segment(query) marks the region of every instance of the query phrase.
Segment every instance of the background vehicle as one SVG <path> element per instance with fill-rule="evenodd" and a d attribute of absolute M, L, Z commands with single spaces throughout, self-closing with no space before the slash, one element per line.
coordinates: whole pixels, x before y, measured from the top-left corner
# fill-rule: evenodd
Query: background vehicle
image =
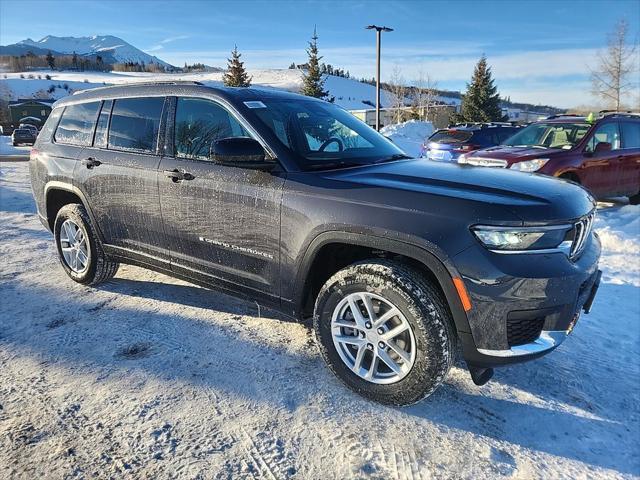
<path fill-rule="evenodd" d="M 475 169 L 463 178 L 460 165 L 409 159 L 393 144 L 345 110 L 330 103 L 294 94 L 267 90 L 210 88 L 190 83 L 104 87 L 72 95 L 56 103 L 31 153 L 30 176 L 40 220 L 53 232 L 59 259 L 68 276 L 81 284 L 97 284 L 114 276 L 121 262 L 138 264 L 257 302 L 296 318 L 312 318 L 318 347 L 330 369 L 353 390 L 372 399 L 389 404 L 411 404 L 432 393 L 445 378 L 460 343 L 473 380 L 480 385 L 489 380 L 495 366 L 530 360 L 552 351 L 568 336 L 583 309 L 588 312 L 599 282 L 598 261 L 601 243 L 591 232 L 595 202 L 583 188 L 544 177 Z"/>
<path fill-rule="evenodd" d="M 579 183 L 597 197 L 616 196 L 629 196 L 631 203 L 639 203 L 640 181 L 640 115 L 631 113 L 603 112 L 599 118 L 589 122 L 586 117 L 566 115 L 555 116 L 532 124 L 516 133 L 501 145 L 477 151 L 459 158 L 458 162 L 482 166 L 507 168 L 527 172 L 534 172 L 564 178 Z"/>
<path fill-rule="evenodd" d="M 31 131 L 37 136 L 38 132 L 38 128 L 34 125 L 30 124 L 26 124 L 22 123 L 24 124 L 20 124 L 18 128 L 21 129 L 27 129 Z"/>
<path fill-rule="evenodd" d="M 25 128 L 20 128 L 13 131 L 12 136 L 12 142 L 14 146 L 21 144 L 28 144 L 32 145 L 36 142 L 37 134 L 33 132 L 33 130 Z"/>
<path fill-rule="evenodd" d="M 459 155 L 499 144 L 520 128 L 507 123 L 467 123 L 454 125 L 446 129 L 440 129 L 432 134 L 422 148 L 422 156 L 431 160 L 440 161 L 455 161 Z"/>

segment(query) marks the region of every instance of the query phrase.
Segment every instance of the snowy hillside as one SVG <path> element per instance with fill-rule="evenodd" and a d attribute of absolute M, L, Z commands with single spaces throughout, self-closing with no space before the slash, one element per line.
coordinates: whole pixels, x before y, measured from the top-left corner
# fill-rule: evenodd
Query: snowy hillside
<path fill-rule="evenodd" d="M 61 98 L 74 91 L 114 84 L 121 84 L 145 81 L 168 81 L 175 80 L 198 81 L 210 86 L 221 86 L 223 73 L 219 72 L 168 74 L 111 72 L 56 72 L 42 71 L 40 80 L 36 77 L 39 72 L 7 73 L 5 78 L 0 78 L 0 99 L 13 100 L 19 98 Z M 335 97 L 335 103 L 347 109 L 369 109 L 371 104 L 375 104 L 375 87 L 356 80 L 333 76 L 326 76 L 325 88 Z M 298 92 L 302 86 L 303 74 L 301 70 L 283 69 L 270 69 L 266 70 L 249 70 L 249 74 L 253 77 L 253 88 L 274 88 Z M 381 100 L 383 106 L 393 106 L 393 94 L 382 90 Z M 51 75 L 51 80 L 43 79 L 46 74 Z M 36 78 L 27 78 L 35 74 Z M 64 89 L 65 83 L 69 89 Z"/>
<path fill-rule="evenodd" d="M 17 43 L 18 46 L 28 46 L 65 54 L 71 54 L 75 52 L 79 55 L 102 54 L 109 54 L 117 63 L 135 62 L 148 64 L 152 62 L 162 65 L 166 67 L 170 67 L 170 65 L 156 57 L 143 52 L 120 38 L 109 35 L 98 35 L 87 37 L 59 37 L 49 35 L 37 41 L 31 39 L 27 39 Z"/>

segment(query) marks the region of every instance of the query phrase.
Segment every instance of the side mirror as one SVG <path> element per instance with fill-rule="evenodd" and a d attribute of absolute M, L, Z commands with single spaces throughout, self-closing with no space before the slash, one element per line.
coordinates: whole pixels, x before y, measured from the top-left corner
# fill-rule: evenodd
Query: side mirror
<path fill-rule="evenodd" d="M 210 159 L 216 163 L 221 165 L 245 168 L 263 169 L 270 166 L 265 159 L 266 154 L 265 151 L 259 142 L 249 137 L 230 137 L 217 140 L 212 143 L 210 149 Z"/>
<path fill-rule="evenodd" d="M 611 143 L 607 142 L 598 142 L 595 147 L 594 152 L 597 153 L 605 152 L 609 152 L 613 149 Z"/>

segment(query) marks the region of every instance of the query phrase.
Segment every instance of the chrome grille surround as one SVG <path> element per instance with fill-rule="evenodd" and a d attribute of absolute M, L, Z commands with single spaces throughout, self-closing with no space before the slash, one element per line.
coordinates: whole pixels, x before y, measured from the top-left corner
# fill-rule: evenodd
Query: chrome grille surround
<path fill-rule="evenodd" d="M 585 248 L 588 239 L 591 233 L 595 216 L 595 210 L 594 210 L 574 224 L 574 236 L 569 253 L 569 258 L 572 260 L 577 259 Z"/>

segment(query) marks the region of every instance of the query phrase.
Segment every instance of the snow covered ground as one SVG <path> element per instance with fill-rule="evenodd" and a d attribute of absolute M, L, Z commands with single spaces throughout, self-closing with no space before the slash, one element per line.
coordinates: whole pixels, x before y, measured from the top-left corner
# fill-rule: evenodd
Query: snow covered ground
<path fill-rule="evenodd" d="M 407 122 L 385 126 L 381 129 L 381 133 L 389 138 L 400 148 L 406 153 L 414 157 L 420 157 L 422 152 L 422 146 L 426 140 L 434 131 L 434 127 L 432 123 L 422 121 L 412 120 Z"/>
<path fill-rule="evenodd" d="M 28 156 L 31 150 L 31 146 L 20 145 L 14 147 L 10 136 L 2 135 L 4 136 L 0 136 L 0 156 Z"/>
<path fill-rule="evenodd" d="M 640 254 L 639 207 L 609 205 L 600 212 L 597 228 L 604 242 L 604 281 L 591 314 L 582 318 L 571 337 L 554 353 L 538 361 L 499 370 L 489 384 L 476 388 L 462 366 L 453 369 L 445 384 L 430 398 L 410 408 L 391 408 L 368 402 L 342 386 L 322 364 L 307 326 L 282 320 L 250 304 L 139 268 L 123 266 L 114 280 L 93 289 L 70 282 L 56 261 L 53 242 L 36 217 L 25 163 L 1 163 L 0 168 L 0 462 L 0 478 L 358 478 L 520 478 L 638 478 L 640 474 Z"/>
<path fill-rule="evenodd" d="M 6 73 L 0 79 L 0 98 L 11 100 L 22 98 L 61 98 L 74 91 L 107 85 L 149 81 L 170 81 L 174 80 L 197 81 L 212 86 L 221 86 L 223 72 L 168 74 L 111 72 L 61 72 L 41 71 L 42 72 Z M 375 87 L 356 80 L 333 76 L 326 76 L 325 88 L 335 97 L 335 103 L 347 109 L 366 109 L 375 104 Z M 253 86 L 259 88 L 277 88 L 297 92 L 302 87 L 302 71 L 291 69 L 270 69 L 268 70 L 249 70 Z M 393 94 L 383 90 L 381 94 L 382 106 L 393 106 Z M 50 75 L 51 79 L 47 80 L 44 75 Z M 28 78 L 31 74 L 35 78 Z M 370 102 L 366 105 L 363 101 Z M 43 78 L 37 78 L 39 74 Z"/>

